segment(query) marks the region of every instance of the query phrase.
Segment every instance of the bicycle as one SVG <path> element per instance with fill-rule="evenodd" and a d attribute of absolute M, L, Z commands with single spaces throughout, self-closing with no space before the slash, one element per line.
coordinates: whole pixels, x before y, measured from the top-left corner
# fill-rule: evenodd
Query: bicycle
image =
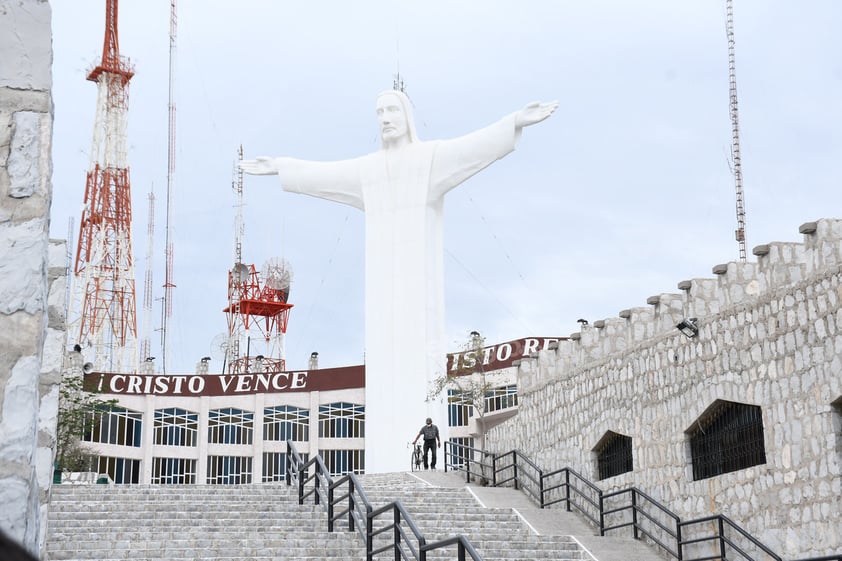
<path fill-rule="evenodd" d="M 408 445 L 413 446 L 411 457 L 411 471 L 421 471 L 422 467 L 422 446 L 419 444 L 412 445 L 412 442 Z"/>

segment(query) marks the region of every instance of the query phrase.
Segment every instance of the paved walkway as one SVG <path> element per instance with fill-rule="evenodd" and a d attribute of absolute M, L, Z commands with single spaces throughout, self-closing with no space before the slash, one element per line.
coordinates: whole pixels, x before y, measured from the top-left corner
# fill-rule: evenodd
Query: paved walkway
<path fill-rule="evenodd" d="M 466 483 L 464 474 L 460 472 L 422 471 L 410 473 L 424 483 L 438 487 L 466 488 L 476 499 L 481 506 L 488 508 L 511 508 L 521 517 L 526 525 L 537 535 L 569 535 L 574 537 L 591 555 L 595 561 L 664 561 L 665 557 L 661 556 L 655 549 L 629 537 L 623 538 L 610 536 L 600 537 L 593 527 L 578 515 L 561 509 L 541 509 L 522 492 L 509 488 L 498 488 Z"/>

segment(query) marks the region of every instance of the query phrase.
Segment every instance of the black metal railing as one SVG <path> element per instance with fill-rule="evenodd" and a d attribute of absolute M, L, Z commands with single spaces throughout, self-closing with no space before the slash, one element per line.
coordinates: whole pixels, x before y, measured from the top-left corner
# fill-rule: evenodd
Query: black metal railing
<path fill-rule="evenodd" d="M 376 555 L 392 551 L 395 561 L 426 561 L 428 551 L 455 547 L 458 561 L 465 561 L 469 557 L 474 561 L 483 560 L 466 537 L 460 535 L 429 544 L 400 499 L 376 509 L 367 497 L 358 477 L 352 473 L 336 478 L 332 477 L 321 456 L 317 455 L 304 462 L 291 440 L 287 441 L 286 485 L 296 485 L 300 505 L 312 496 L 314 504 L 324 506 L 327 513 L 327 530 L 332 532 L 346 519 L 348 531 L 357 532 L 366 546 L 366 561 L 372 561 Z"/>
<path fill-rule="evenodd" d="M 651 496 L 634 487 L 607 493 L 575 471 L 567 467 L 546 473 L 533 461 L 517 450 L 499 454 L 495 454 L 459 443 L 445 442 L 445 470 L 465 472 L 467 482 L 483 480 L 494 486 L 508 486 L 521 490 L 542 508 L 562 503 L 567 511 L 575 511 L 591 522 L 599 531 L 600 535 L 630 527 L 632 537 L 653 545 L 678 561 L 782 561 L 781 557 L 724 515 L 716 515 L 685 521 Z M 842 554 L 803 559 L 797 561 L 842 561 Z"/>

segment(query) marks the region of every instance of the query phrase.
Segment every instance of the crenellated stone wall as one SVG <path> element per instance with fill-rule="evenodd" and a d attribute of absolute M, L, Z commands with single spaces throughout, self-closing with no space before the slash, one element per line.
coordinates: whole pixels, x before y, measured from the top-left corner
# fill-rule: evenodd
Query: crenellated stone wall
<path fill-rule="evenodd" d="M 66 289 L 66 242 L 49 240 L 49 214 L 51 198 L 51 149 L 53 114 L 51 91 L 52 42 L 50 4 L 44 0 L 0 0 L 0 506 L 0 529 L 35 554 L 42 550 L 46 532 L 46 511 L 52 476 L 59 380 L 64 343 L 64 312 Z"/>
<path fill-rule="evenodd" d="M 785 558 L 825 555 L 842 552 L 842 293 L 842 220 L 822 220 L 802 225 L 803 243 L 772 243 L 754 248 L 755 263 L 734 262 L 713 267 L 714 277 L 680 282 L 678 294 L 663 294 L 647 298 L 647 306 L 622 310 L 618 317 L 594 322 L 553 348 L 521 362 L 518 369 L 519 415 L 490 432 L 487 447 L 500 452 L 517 447 L 545 468 L 572 467 L 606 490 L 636 486 L 686 519 L 724 513 Z M 717 399 L 759 406 L 762 412 L 766 463 L 694 482 L 688 432 Z M 595 447 L 609 430 L 632 438 L 633 471 L 597 482 Z M 689 316 L 698 318 L 699 335 L 690 339 L 676 330 L 676 323 Z"/>

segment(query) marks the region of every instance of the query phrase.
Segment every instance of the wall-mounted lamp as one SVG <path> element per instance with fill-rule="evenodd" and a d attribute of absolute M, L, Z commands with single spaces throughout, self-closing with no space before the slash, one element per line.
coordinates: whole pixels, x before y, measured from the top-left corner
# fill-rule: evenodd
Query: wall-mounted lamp
<path fill-rule="evenodd" d="M 150 356 L 145 358 L 145 362 L 150 362 L 154 361 L 155 357 Z"/>
<path fill-rule="evenodd" d="M 204 356 L 206 357 L 203 357 L 199 360 L 203 363 L 206 363 L 211 360 L 211 357 L 209 356 Z"/>
<path fill-rule="evenodd" d="M 688 338 L 693 338 L 698 335 L 698 331 L 697 318 L 685 318 L 675 326 Z"/>

